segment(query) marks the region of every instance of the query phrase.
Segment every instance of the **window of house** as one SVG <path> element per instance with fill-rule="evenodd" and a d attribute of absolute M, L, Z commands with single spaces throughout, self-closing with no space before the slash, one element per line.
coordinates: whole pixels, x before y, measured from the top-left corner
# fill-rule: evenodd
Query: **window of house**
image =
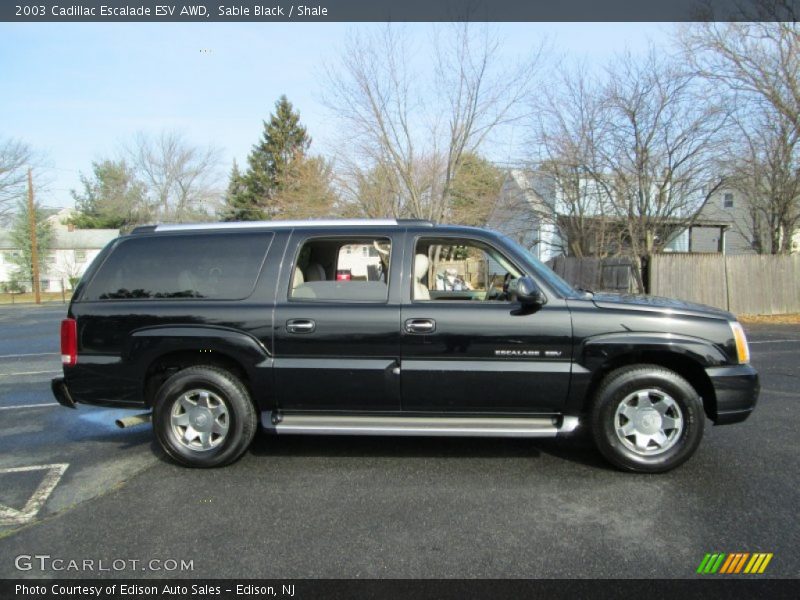
<path fill-rule="evenodd" d="M 53 266 L 55 265 L 57 261 L 55 253 L 51 253 L 46 256 L 45 260 L 45 264 L 48 266 Z"/>
<path fill-rule="evenodd" d="M 511 280 L 519 277 L 523 274 L 516 266 L 495 248 L 473 240 L 447 239 L 427 239 L 423 238 L 418 241 L 415 252 L 413 271 L 414 276 L 412 296 L 415 301 L 509 301 L 508 285 Z"/>
<path fill-rule="evenodd" d="M 293 267 L 289 298 L 296 301 L 371 302 L 386 302 L 388 298 L 388 275 L 391 256 L 391 243 L 389 239 L 368 237 L 364 238 L 312 238 L 303 244 Z"/>
<path fill-rule="evenodd" d="M 733 208 L 734 204 L 734 197 L 732 193 L 725 193 L 724 196 L 723 200 L 723 204 L 724 208 Z"/>
<path fill-rule="evenodd" d="M 87 253 L 86 250 L 75 250 L 74 252 L 75 260 L 78 262 L 85 262 L 87 257 Z"/>

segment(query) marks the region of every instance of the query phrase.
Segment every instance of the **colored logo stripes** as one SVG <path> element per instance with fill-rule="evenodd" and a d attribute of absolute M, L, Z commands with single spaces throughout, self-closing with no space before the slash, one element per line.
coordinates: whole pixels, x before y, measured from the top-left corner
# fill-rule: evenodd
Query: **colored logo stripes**
<path fill-rule="evenodd" d="M 773 556 L 773 553 L 706 553 L 696 572 L 699 574 L 760 574 L 764 573 Z"/>

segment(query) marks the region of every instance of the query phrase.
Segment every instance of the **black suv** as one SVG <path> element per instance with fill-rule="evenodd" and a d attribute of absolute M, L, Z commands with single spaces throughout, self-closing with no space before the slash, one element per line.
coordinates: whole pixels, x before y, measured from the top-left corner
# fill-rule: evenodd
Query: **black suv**
<path fill-rule="evenodd" d="M 755 405 L 759 388 L 742 327 L 729 312 L 668 299 L 591 293 L 572 288 L 513 241 L 492 231 L 409 220 L 345 220 L 148 226 L 113 241 L 95 260 L 77 287 L 60 331 L 64 376 L 51 382 L 59 403 L 74 408 L 76 403 L 152 409 L 153 428 L 166 454 L 186 465 L 208 467 L 231 463 L 248 448 L 259 424 L 274 434 L 335 434 L 554 437 L 588 425 L 601 453 L 619 468 L 661 473 L 690 458 L 701 440 L 706 416 L 718 425 L 746 420 Z"/>

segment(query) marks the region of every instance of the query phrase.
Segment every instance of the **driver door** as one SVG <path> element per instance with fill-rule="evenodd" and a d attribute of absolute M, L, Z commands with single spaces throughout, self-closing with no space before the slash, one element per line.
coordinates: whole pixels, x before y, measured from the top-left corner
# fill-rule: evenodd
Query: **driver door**
<path fill-rule="evenodd" d="M 571 322 L 569 312 L 563 300 L 552 296 L 537 312 L 522 311 L 519 303 L 509 298 L 506 289 L 510 280 L 526 274 L 489 242 L 478 239 L 439 237 L 419 237 L 414 243 L 407 267 L 416 277 L 406 292 L 401 314 L 401 373 L 402 407 L 406 412 L 493 413 L 552 413 L 560 410 L 567 395 L 571 364 Z"/>

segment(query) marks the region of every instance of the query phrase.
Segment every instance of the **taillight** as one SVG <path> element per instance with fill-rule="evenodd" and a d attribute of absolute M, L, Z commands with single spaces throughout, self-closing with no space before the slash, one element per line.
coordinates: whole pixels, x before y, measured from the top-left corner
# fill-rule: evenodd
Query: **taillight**
<path fill-rule="evenodd" d="M 74 366 L 77 362 L 77 324 L 75 319 L 68 318 L 61 321 L 61 357 L 63 366 Z"/>

